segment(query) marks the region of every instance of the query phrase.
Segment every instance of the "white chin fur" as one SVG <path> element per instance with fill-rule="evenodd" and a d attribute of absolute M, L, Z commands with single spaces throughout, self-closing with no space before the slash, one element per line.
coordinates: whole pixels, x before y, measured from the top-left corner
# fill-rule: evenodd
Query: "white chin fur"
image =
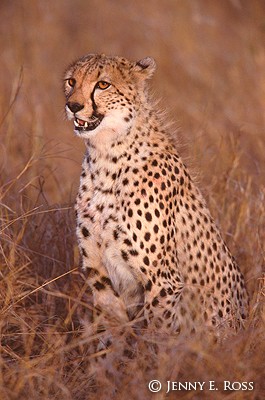
<path fill-rule="evenodd" d="M 74 130 L 75 135 L 83 139 L 88 139 L 94 136 L 98 133 L 100 126 L 100 124 L 98 127 L 93 130 L 87 131 L 82 131 L 75 129 Z"/>

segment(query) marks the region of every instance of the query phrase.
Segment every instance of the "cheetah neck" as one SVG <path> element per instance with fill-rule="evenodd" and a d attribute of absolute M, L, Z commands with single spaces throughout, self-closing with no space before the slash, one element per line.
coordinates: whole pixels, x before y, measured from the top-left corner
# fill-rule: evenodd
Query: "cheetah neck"
<path fill-rule="evenodd" d="M 170 138 L 162 127 L 162 124 L 156 112 L 150 107 L 144 107 L 134 120 L 134 122 L 130 128 L 125 132 L 117 132 L 115 136 L 112 136 L 112 140 L 105 140 L 108 136 L 108 132 L 107 130 L 100 134 L 101 137 L 89 139 L 86 142 L 87 151 L 91 160 L 98 163 L 105 163 L 114 164 L 114 169 L 118 166 L 125 165 L 145 163 L 147 159 L 153 155 L 157 148 L 167 151 L 172 145 Z"/>

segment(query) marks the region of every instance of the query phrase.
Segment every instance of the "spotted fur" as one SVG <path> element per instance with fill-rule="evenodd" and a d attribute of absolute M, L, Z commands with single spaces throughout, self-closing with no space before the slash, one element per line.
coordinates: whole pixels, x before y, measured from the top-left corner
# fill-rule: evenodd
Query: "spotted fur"
<path fill-rule="evenodd" d="M 122 322 L 134 319 L 141 309 L 147 323 L 176 333 L 183 328 L 193 331 L 205 324 L 216 327 L 228 323 L 237 325 L 246 317 L 248 300 L 243 277 L 212 218 L 202 195 L 191 177 L 187 168 L 179 156 L 176 146 L 164 123 L 148 95 L 147 82 L 155 70 L 155 61 L 149 57 L 135 63 L 119 57 L 108 57 L 104 55 L 89 55 L 82 58 L 68 68 L 65 77 L 66 111 L 69 119 L 75 118 L 75 133 L 85 140 L 87 151 L 84 159 L 76 205 L 78 238 L 83 270 L 86 275 L 94 296 L 94 302 L 101 310 L 114 316 Z"/>

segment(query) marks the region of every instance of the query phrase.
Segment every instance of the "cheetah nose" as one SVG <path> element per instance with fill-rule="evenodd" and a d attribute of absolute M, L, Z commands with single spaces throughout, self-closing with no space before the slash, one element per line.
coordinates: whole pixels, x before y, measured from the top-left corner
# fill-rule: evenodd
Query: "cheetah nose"
<path fill-rule="evenodd" d="M 78 104 L 80 103 L 72 102 L 67 102 L 66 105 L 70 110 L 71 112 L 76 113 L 84 108 L 84 105 Z"/>

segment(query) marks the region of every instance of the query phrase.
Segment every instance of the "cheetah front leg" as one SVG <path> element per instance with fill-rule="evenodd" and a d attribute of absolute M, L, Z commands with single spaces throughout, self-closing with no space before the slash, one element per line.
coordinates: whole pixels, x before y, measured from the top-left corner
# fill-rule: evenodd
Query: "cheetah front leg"
<path fill-rule="evenodd" d="M 94 242 L 88 240 L 84 243 L 81 239 L 80 243 L 80 247 L 85 248 L 85 255 L 82 251 L 82 269 L 93 294 L 93 301 L 94 305 L 93 318 L 94 323 L 93 328 L 95 333 L 100 333 L 99 342 L 97 346 L 97 351 L 101 351 L 109 347 L 112 342 L 112 329 L 115 328 L 124 326 L 129 320 L 124 303 L 117 293 L 113 290 L 112 284 L 102 260 L 101 254 L 102 252 L 100 248 L 95 248 Z"/>
<path fill-rule="evenodd" d="M 102 241 L 100 233 L 100 216 L 97 211 L 92 205 L 94 190 L 93 184 L 89 170 L 89 158 L 87 154 L 83 163 L 83 168 L 80 180 L 80 185 L 75 207 L 77 218 L 77 235 L 80 253 L 82 269 L 93 294 L 94 304 L 103 314 L 114 317 L 123 323 L 128 321 L 128 318 L 125 307 L 119 296 L 113 288 L 112 284 L 102 258 Z"/>
<path fill-rule="evenodd" d="M 99 314 L 103 314 L 109 318 L 118 320 L 119 322 L 124 323 L 128 322 L 128 317 L 125 306 L 118 293 L 114 289 L 106 268 L 103 262 L 102 255 L 102 251 L 100 243 L 95 244 L 95 234 L 96 226 L 94 230 L 94 234 L 90 236 L 92 237 L 80 238 L 85 227 L 88 230 L 84 225 L 78 229 L 79 245 L 81 256 L 81 261 L 82 269 L 90 287 L 93 295 L 94 306 L 95 306 Z M 90 229 L 93 233 L 93 229 L 91 226 Z"/>

